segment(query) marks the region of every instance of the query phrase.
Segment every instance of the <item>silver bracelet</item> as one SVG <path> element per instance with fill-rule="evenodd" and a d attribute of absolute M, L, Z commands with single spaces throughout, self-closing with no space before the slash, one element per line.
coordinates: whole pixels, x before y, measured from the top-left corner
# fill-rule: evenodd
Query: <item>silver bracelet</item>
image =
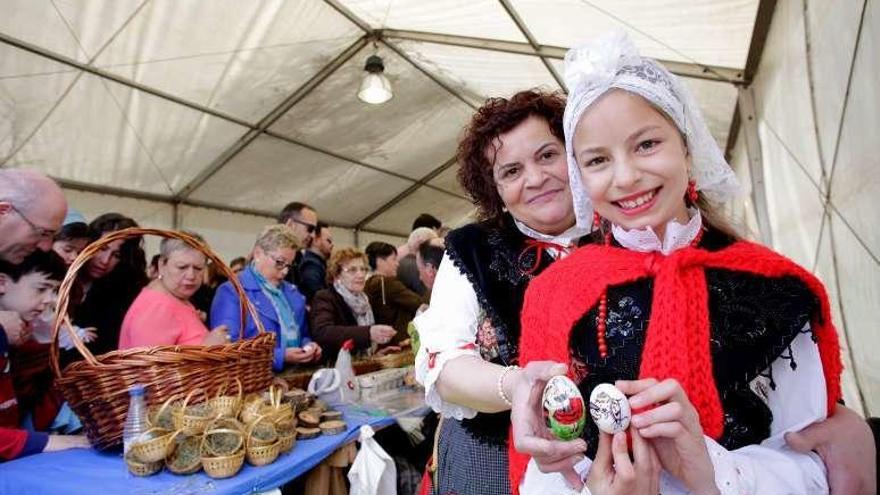
<path fill-rule="evenodd" d="M 512 365 L 510 366 L 506 366 L 499 377 L 497 383 L 497 391 L 500 398 L 507 406 L 512 407 L 512 403 L 505 393 L 503 388 L 504 380 L 507 374 L 511 371 L 515 369 L 520 369 L 520 367 L 516 365 Z"/>

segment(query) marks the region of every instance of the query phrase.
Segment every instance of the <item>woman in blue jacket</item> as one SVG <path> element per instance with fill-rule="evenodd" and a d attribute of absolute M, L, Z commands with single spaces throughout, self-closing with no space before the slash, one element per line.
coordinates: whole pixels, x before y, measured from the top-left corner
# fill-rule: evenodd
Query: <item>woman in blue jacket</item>
<path fill-rule="evenodd" d="M 305 299 L 295 286 L 283 280 L 294 260 L 298 246 L 295 236 L 291 228 L 285 225 L 278 224 L 266 227 L 257 239 L 253 252 L 253 260 L 239 275 L 239 280 L 248 299 L 255 308 L 266 331 L 276 333 L 276 345 L 272 367 L 277 371 L 282 370 L 286 364 L 305 364 L 318 362 L 321 357 L 321 347 L 309 337 Z M 239 297 L 229 281 L 218 288 L 213 301 L 210 316 L 211 326 L 226 325 L 233 340 L 239 339 L 241 321 Z M 257 328 L 253 318 L 248 314 L 245 325 L 244 338 L 256 336 Z"/>

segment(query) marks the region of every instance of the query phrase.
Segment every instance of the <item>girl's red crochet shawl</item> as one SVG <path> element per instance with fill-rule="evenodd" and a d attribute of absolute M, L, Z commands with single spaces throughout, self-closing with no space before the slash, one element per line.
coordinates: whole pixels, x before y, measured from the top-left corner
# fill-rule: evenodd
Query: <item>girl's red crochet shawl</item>
<path fill-rule="evenodd" d="M 829 301 L 823 284 L 813 275 L 787 258 L 765 247 L 746 241 L 739 241 L 718 251 L 689 247 L 680 249 L 667 256 L 657 253 L 642 253 L 612 246 L 590 245 L 580 248 L 567 258 L 556 262 L 531 282 L 526 293 L 522 315 L 519 361 L 522 366 L 537 360 L 569 361 L 569 335 L 576 322 L 598 303 L 601 294 L 610 286 L 622 285 L 647 277 L 654 277 L 652 309 L 641 361 L 640 378 L 676 379 L 683 387 L 698 413 L 705 434 L 717 440 L 723 434 L 723 411 L 712 371 L 707 287 L 704 269 L 721 269 L 744 272 L 774 278 L 790 276 L 800 279 L 818 299 L 821 309 L 813 318 L 811 326 L 818 344 L 827 387 L 829 415 L 841 396 L 840 385 L 841 363 L 838 337 L 831 318 Z M 515 452 L 512 440 L 509 444 L 511 489 L 517 494 L 529 457 Z"/>

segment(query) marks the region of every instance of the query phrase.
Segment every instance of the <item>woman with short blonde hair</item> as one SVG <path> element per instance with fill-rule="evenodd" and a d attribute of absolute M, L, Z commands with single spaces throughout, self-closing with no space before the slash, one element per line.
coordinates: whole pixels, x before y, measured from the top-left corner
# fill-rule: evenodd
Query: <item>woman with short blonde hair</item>
<path fill-rule="evenodd" d="M 292 229 L 284 224 L 274 224 L 264 228 L 256 239 L 251 262 L 239 274 L 239 280 L 246 296 L 256 309 L 265 330 L 276 334 L 276 344 L 273 366 L 276 371 L 282 370 L 286 364 L 304 364 L 316 362 L 321 359 L 322 349 L 309 337 L 305 298 L 295 286 L 283 280 L 294 262 L 299 245 Z M 226 324 L 233 339 L 238 338 L 240 326 L 240 309 L 239 296 L 228 281 L 219 287 L 213 301 L 210 315 L 212 324 Z M 249 315 L 244 328 L 245 339 L 257 334 L 257 325 Z"/>

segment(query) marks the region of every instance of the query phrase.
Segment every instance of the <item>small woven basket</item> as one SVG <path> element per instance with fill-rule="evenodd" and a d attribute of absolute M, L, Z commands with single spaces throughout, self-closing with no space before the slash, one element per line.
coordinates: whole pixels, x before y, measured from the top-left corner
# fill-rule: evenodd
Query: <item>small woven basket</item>
<path fill-rule="evenodd" d="M 177 406 L 171 403 L 175 400 L 175 397 L 169 397 L 157 408 L 152 408 L 148 411 L 147 418 L 147 424 L 149 428 L 157 427 L 165 429 L 174 429 L 174 417 Z"/>
<path fill-rule="evenodd" d="M 274 444 L 278 439 L 278 435 L 272 415 L 262 415 L 249 425 L 245 436 L 246 442 L 248 447 L 255 446 L 264 446 Z M 270 429 L 270 437 L 262 439 L 258 438 L 254 435 L 256 428 L 261 424 Z"/>
<path fill-rule="evenodd" d="M 188 475 L 199 471 L 202 468 L 200 450 L 201 437 L 195 436 L 179 435 L 179 431 L 174 434 L 176 438 L 171 445 L 171 452 L 166 458 L 166 466 L 168 470 L 176 474 L 183 475 Z M 179 454 L 183 448 L 192 449 L 195 454 L 189 464 L 182 464 L 179 460 Z"/>
<path fill-rule="evenodd" d="M 220 457 L 232 455 L 240 450 L 244 447 L 245 438 L 242 430 L 235 428 L 231 428 L 226 425 L 222 426 L 217 426 L 212 424 L 204 435 L 201 451 L 203 455 L 207 455 L 213 457 Z M 218 452 L 214 447 L 212 439 L 220 435 L 229 435 L 235 437 L 235 446 L 228 452 Z"/>
<path fill-rule="evenodd" d="M 245 457 L 245 450 L 241 444 L 236 451 L 227 455 L 214 455 L 209 452 L 206 445 L 208 434 L 202 436 L 200 451 L 202 467 L 207 475 L 216 479 L 227 478 L 235 475 L 242 468 Z M 237 431 L 239 435 L 242 433 Z"/>
<path fill-rule="evenodd" d="M 202 404 L 205 409 L 205 413 L 201 415 L 188 414 L 188 404 L 194 393 L 200 389 L 197 388 L 190 391 L 185 398 L 181 406 L 174 411 L 174 416 L 175 428 L 188 435 L 199 435 L 203 433 L 208 425 L 216 416 L 208 400 L 205 400 Z"/>
<path fill-rule="evenodd" d="M 267 389 L 272 380 L 272 364 L 275 334 L 265 332 L 256 312 L 248 300 L 236 276 L 212 250 L 202 242 L 182 232 L 141 228 L 130 228 L 111 233 L 87 246 L 72 264 L 59 289 L 50 354 L 50 364 L 56 377 L 56 383 L 65 399 L 83 423 L 85 431 L 91 443 L 102 450 L 120 443 L 129 400 L 128 390 L 136 384 L 146 385 L 148 406 L 158 406 L 171 397 L 181 397 L 194 388 L 213 391 L 236 376 L 241 379 L 244 393 Z M 245 314 L 251 314 L 259 333 L 251 339 L 240 338 L 237 342 L 211 346 L 185 345 L 167 345 L 119 350 L 96 356 L 90 352 L 79 337 L 66 324 L 71 291 L 79 272 L 89 259 L 110 243 L 144 235 L 153 235 L 180 240 L 204 254 L 223 271 L 238 294 L 241 307 L 240 332 L 245 328 Z M 61 370 L 59 360 L 58 336 L 63 325 L 70 334 L 71 340 L 84 359 L 73 363 Z"/>
<path fill-rule="evenodd" d="M 246 439 L 246 447 L 247 459 L 250 464 L 256 466 L 261 466 L 269 464 L 275 461 L 280 454 L 280 442 L 273 422 L 271 416 L 261 416 L 248 427 Z M 254 431 L 261 423 L 271 425 L 273 434 L 271 439 L 259 439 L 254 436 Z"/>
<path fill-rule="evenodd" d="M 235 379 L 238 389 L 237 395 L 224 395 L 226 391 L 226 384 L 221 385 L 221 387 L 218 391 L 216 396 L 209 400 L 210 405 L 216 415 L 234 418 L 237 417 L 241 408 L 243 396 L 243 389 L 241 381 L 236 377 Z"/>
<path fill-rule="evenodd" d="M 297 420 L 292 418 L 276 421 L 276 430 L 278 433 L 279 453 L 285 453 L 293 449 L 296 441 L 296 432 Z"/>
<path fill-rule="evenodd" d="M 144 463 L 162 462 L 170 452 L 175 434 L 168 430 L 160 428 L 150 428 L 140 436 L 132 443 L 128 454 L 135 460 Z"/>
<path fill-rule="evenodd" d="M 125 459 L 128 468 L 131 473 L 136 476 L 149 476 L 156 473 L 162 469 L 163 463 L 162 461 L 154 462 L 142 462 L 133 458 L 128 454 Z"/>
<path fill-rule="evenodd" d="M 209 457 L 203 456 L 201 460 L 202 466 L 205 472 L 209 477 L 217 479 L 227 478 L 235 475 L 242 468 L 245 457 L 245 453 L 242 449 L 240 452 L 231 455 L 218 457 Z"/>

